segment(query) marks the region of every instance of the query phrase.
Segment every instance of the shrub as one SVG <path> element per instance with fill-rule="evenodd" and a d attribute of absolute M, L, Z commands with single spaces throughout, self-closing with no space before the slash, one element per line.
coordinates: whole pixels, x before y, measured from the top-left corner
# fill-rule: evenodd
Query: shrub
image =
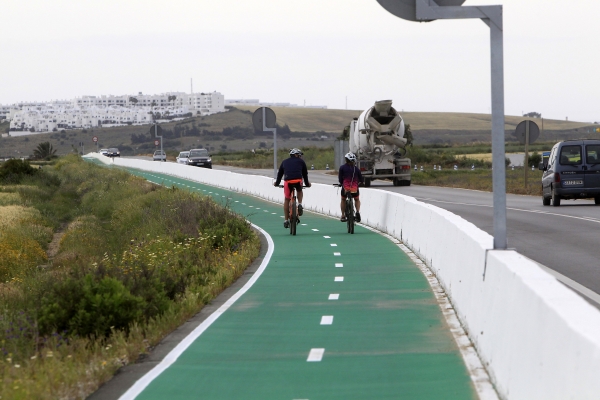
<path fill-rule="evenodd" d="M 56 284 L 42 301 L 38 320 L 41 334 L 47 334 L 66 331 L 70 334 L 91 337 L 104 337 L 109 335 L 112 330 L 127 330 L 130 325 L 141 318 L 144 300 L 131 294 L 127 288 L 117 279 L 109 277 L 105 277 L 98 281 L 91 274 L 87 274 L 83 279 L 71 278 Z"/>
<path fill-rule="evenodd" d="M 39 171 L 30 165 L 29 161 L 25 161 L 18 159 L 10 159 L 2 164 L 0 167 L 0 181 L 9 184 L 17 184 L 22 181 L 24 176 L 31 176 L 36 174 Z"/>

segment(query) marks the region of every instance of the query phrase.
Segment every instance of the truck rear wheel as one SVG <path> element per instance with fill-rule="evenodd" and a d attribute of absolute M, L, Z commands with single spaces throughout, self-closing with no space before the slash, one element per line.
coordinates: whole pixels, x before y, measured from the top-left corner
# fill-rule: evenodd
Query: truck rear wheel
<path fill-rule="evenodd" d="M 396 186 L 401 186 L 401 181 L 399 179 L 395 178 L 393 178 L 393 185 Z"/>
<path fill-rule="evenodd" d="M 369 178 L 365 178 L 364 181 L 364 187 L 370 187 L 371 185 L 371 179 Z"/>

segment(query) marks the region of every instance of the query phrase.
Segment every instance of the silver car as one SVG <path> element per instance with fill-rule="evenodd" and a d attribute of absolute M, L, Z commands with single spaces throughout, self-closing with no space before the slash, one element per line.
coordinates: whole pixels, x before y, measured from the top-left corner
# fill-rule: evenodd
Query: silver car
<path fill-rule="evenodd" d="M 156 150 L 153 155 L 153 161 L 166 161 L 166 154 L 165 152 L 160 150 Z"/>
<path fill-rule="evenodd" d="M 183 164 L 187 164 L 188 157 L 189 155 L 189 151 L 183 151 L 179 153 L 179 154 L 176 158 L 177 163 Z"/>

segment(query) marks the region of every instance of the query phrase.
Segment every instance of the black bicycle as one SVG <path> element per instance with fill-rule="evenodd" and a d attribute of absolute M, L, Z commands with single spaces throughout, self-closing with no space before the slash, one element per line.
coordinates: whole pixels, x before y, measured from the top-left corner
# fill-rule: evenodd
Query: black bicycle
<path fill-rule="evenodd" d="M 290 235 L 296 235 L 297 226 L 299 222 L 298 213 L 297 200 L 296 189 L 293 185 L 291 188 L 291 197 L 289 207 L 289 214 L 290 218 L 289 223 Z M 280 189 L 284 187 L 283 185 L 279 185 Z M 304 185 L 301 187 L 306 188 Z"/>
<path fill-rule="evenodd" d="M 347 230 L 349 234 L 354 234 L 355 219 L 355 215 L 354 200 L 350 191 L 346 191 L 345 204 L 345 211 L 347 226 Z M 343 186 L 339 184 L 335 184 L 332 186 L 339 187 Z"/>

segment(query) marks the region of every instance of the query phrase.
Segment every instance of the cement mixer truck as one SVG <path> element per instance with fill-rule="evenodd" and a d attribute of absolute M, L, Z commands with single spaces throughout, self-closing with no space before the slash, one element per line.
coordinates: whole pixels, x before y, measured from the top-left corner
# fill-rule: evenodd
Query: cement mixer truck
<path fill-rule="evenodd" d="M 357 156 L 357 165 L 360 169 L 365 179 L 365 187 L 369 186 L 374 179 L 387 179 L 392 180 L 394 186 L 409 186 L 411 182 L 411 160 L 406 157 L 406 151 L 407 139 L 403 138 L 405 131 L 405 125 L 401 116 L 392 106 L 392 100 L 375 101 L 375 105 L 366 110 L 351 122 L 349 128 L 349 150 Z"/>

